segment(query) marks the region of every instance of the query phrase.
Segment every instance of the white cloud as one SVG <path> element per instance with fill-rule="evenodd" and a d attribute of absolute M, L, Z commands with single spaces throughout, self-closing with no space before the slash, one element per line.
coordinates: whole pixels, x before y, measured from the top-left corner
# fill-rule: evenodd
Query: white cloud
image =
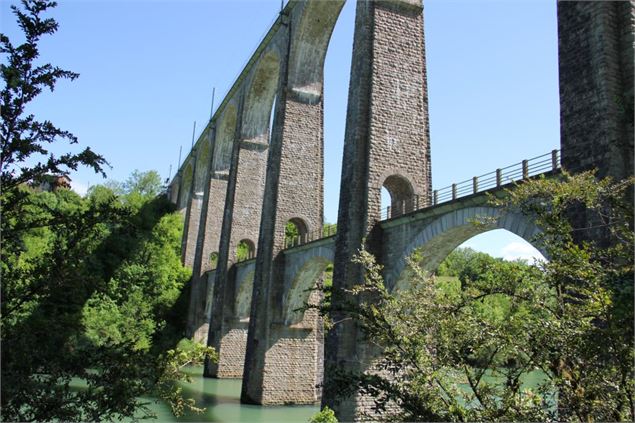
<path fill-rule="evenodd" d="M 89 186 L 89 184 L 85 184 L 79 181 L 75 180 L 71 180 L 71 189 L 81 196 L 85 196 L 88 190 Z"/>
<path fill-rule="evenodd" d="M 510 261 L 518 259 L 523 259 L 530 263 L 534 263 L 538 260 L 545 260 L 541 253 L 531 245 L 525 242 L 515 242 L 510 243 L 506 245 L 501 249 L 500 256 L 505 260 Z"/>

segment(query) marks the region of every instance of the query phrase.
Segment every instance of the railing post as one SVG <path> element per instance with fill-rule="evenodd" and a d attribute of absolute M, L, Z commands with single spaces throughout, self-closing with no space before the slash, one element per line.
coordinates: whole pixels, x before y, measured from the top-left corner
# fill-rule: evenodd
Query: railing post
<path fill-rule="evenodd" d="M 438 192 L 439 191 L 435 190 L 433 192 L 433 205 L 436 205 L 438 202 Z"/>
<path fill-rule="evenodd" d="M 456 198 L 456 183 L 453 183 L 452 186 L 452 200 L 455 200 Z"/>
<path fill-rule="evenodd" d="M 499 187 L 502 185 L 502 173 L 501 169 L 496 169 L 496 186 Z"/>
<path fill-rule="evenodd" d="M 404 215 L 406 212 L 406 200 L 402 200 L 402 204 L 401 215 Z"/>
<path fill-rule="evenodd" d="M 522 173 L 523 179 L 527 179 L 528 177 L 528 162 L 527 160 L 523 160 L 522 163 Z"/>
<path fill-rule="evenodd" d="M 387 206 L 386 211 L 387 209 L 387 214 L 386 218 L 389 219 L 392 217 L 391 214 L 391 206 Z"/>
<path fill-rule="evenodd" d="M 473 177 L 473 192 L 475 195 L 478 191 L 478 177 L 474 176 L 476 177 Z"/>
<path fill-rule="evenodd" d="M 552 149 L 552 170 L 555 171 L 558 169 L 558 150 L 554 149 L 553 151 Z"/>

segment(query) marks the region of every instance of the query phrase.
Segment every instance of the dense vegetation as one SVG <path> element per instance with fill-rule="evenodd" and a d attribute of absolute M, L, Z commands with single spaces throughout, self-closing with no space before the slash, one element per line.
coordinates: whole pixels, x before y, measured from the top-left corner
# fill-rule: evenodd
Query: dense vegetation
<path fill-rule="evenodd" d="M 56 156 L 49 151 L 51 145 L 66 141 L 73 144 L 78 141 L 71 133 L 26 113 L 29 103 L 45 89 L 52 90 L 59 79 L 75 79 L 79 75 L 48 64 L 36 65 L 40 37 L 56 32 L 57 24 L 53 19 L 41 17 L 55 2 L 33 0 L 22 2 L 22 8 L 11 6 L 26 39 L 16 47 L 4 34 L 0 35 L 1 69 L 4 86 L 0 93 L 2 118 L 0 164 L 2 188 L 1 250 L 2 292 L 2 352 L 1 417 L 3 421 L 96 421 L 145 414 L 138 396 L 153 392 L 169 401 L 176 414 L 193 404 L 181 398 L 177 382 L 184 377 L 180 370 L 183 365 L 203 359 L 210 349 L 182 342 L 177 346 L 183 332 L 184 300 L 189 273 L 180 263 L 181 218 L 161 193 L 161 183 L 157 172 L 135 173 L 123 184 L 114 183 L 94 187 L 84 199 L 67 188 L 50 183 L 80 166 L 87 166 L 102 174 L 107 163 L 103 157 L 86 148 L 79 153 L 69 153 Z M 74 384 L 84 381 L 86 388 L 78 389 Z"/>
<path fill-rule="evenodd" d="M 419 266 L 420 257 L 414 257 L 409 264 L 414 275 L 411 290 L 392 294 L 384 288 L 380 268 L 368 252 L 362 251 L 356 261 L 366 269 L 365 282 L 351 290 L 333 291 L 331 311 L 355 318 L 370 343 L 378 348 L 373 368 L 363 373 L 340 370 L 326 388 L 338 391 L 343 398 L 356 392 L 373 397 L 376 410 L 387 420 L 424 421 L 632 421 L 635 416 L 633 322 L 633 206 L 627 199 L 633 188 L 631 180 L 617 183 L 607 180 L 597 181 L 592 172 L 571 176 L 565 173 L 560 180 L 541 180 L 521 184 L 494 205 L 515 209 L 532 216 L 544 231 L 535 241 L 542 244 L 550 261 L 533 266 L 488 259 L 477 253 L 463 251 L 451 258 L 441 269 L 454 277 L 429 277 Z M 590 226 L 574 226 L 574 212 L 584 213 Z"/>
<path fill-rule="evenodd" d="M 180 264 L 181 218 L 164 196 L 157 196 L 160 186 L 157 173 L 133 174 L 119 197 L 106 186 L 95 186 L 84 199 L 66 188 L 44 193 L 29 187 L 19 187 L 23 199 L 19 216 L 3 212 L 2 274 L 3 278 L 2 324 L 2 417 L 4 421 L 92 420 L 133 414 L 138 406 L 137 397 L 152 391 L 173 400 L 176 411 L 186 405 L 174 395 L 173 384 L 164 373 L 181 359 L 181 365 L 195 358 L 202 359 L 202 349 L 181 357 L 172 352 L 183 335 L 187 291 L 183 289 L 190 277 L 190 271 Z M 88 382 L 88 389 L 77 391 L 72 384 L 74 377 Z M 150 180 L 154 182 L 152 188 L 142 188 Z"/>

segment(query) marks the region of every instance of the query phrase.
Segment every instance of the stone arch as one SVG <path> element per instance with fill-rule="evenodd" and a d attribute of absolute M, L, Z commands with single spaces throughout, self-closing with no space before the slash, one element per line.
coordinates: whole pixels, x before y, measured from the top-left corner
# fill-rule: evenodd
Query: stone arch
<path fill-rule="evenodd" d="M 242 128 L 241 134 L 244 139 L 264 143 L 268 142 L 269 127 L 271 112 L 278 87 L 280 68 L 280 55 L 276 49 L 271 49 L 261 56 L 253 72 L 251 81 L 247 90 L 247 94 L 244 109 Z"/>
<path fill-rule="evenodd" d="M 205 183 L 211 156 L 211 147 L 209 139 L 209 134 L 207 134 L 199 145 L 196 163 L 197 163 L 196 170 L 196 174 L 194 180 L 194 191 L 195 195 L 203 195 L 205 188 Z"/>
<path fill-rule="evenodd" d="M 211 270 L 215 270 L 217 267 L 219 258 L 219 254 L 217 251 L 213 251 L 215 252 L 210 253 L 209 258 L 209 267 Z"/>
<path fill-rule="evenodd" d="M 285 243 L 289 246 L 298 245 L 296 244 L 305 242 L 309 233 L 309 227 L 306 220 L 302 218 L 298 217 L 293 217 L 287 220 L 287 225 L 285 225 L 285 233 L 286 231 L 286 227 L 289 223 L 293 224 L 296 228 L 298 233 L 297 239 L 287 239 Z M 285 235 L 286 238 L 286 232 Z"/>
<path fill-rule="evenodd" d="M 312 304 L 316 304 L 320 301 L 322 297 L 320 292 L 314 289 L 327 268 L 332 262 L 333 258 L 324 256 L 315 256 L 305 261 L 296 273 L 286 294 L 283 301 L 283 318 L 286 325 L 293 326 L 303 325 L 312 326 L 314 321 L 318 316 L 316 310 L 308 310 L 304 312 L 298 309 L 302 307 L 307 303 Z"/>
<path fill-rule="evenodd" d="M 184 168 L 184 170 L 182 174 L 182 178 L 179 191 L 179 196 L 178 209 L 182 209 L 187 207 L 187 202 L 189 198 L 193 179 L 193 164 L 191 159 Z"/>
<path fill-rule="evenodd" d="M 390 195 L 390 208 L 386 217 L 389 218 L 396 217 L 414 210 L 415 206 L 414 200 L 415 196 L 415 191 L 409 179 L 399 174 L 394 174 L 387 177 L 381 186 L 386 189 Z"/>
<path fill-rule="evenodd" d="M 246 260 L 254 258 L 256 254 L 256 247 L 254 242 L 250 239 L 244 238 L 239 241 L 236 248 L 237 257 L 238 261 Z M 240 248 L 246 248 L 246 257 L 238 257 L 238 253 Z"/>
<path fill-rule="evenodd" d="M 469 207 L 449 212 L 439 217 L 426 226 L 414 236 L 404 249 L 396 266 L 385 275 L 387 286 L 390 290 L 397 290 L 407 289 L 409 270 L 406 264 L 406 258 L 417 252 L 420 264 L 425 271 L 433 272 L 449 253 L 465 241 L 479 234 L 495 229 L 505 229 L 524 239 L 548 258 L 545 250 L 534 238 L 542 231 L 530 217 L 517 212 L 507 212 L 495 207 Z M 476 220 L 481 223 L 475 224 Z"/>
<path fill-rule="evenodd" d="M 238 281 L 234 307 L 236 318 L 241 321 L 249 321 L 254 277 L 256 271 L 251 271 L 245 275 L 245 277 Z"/>
<path fill-rule="evenodd" d="M 303 100 L 310 103 L 317 103 L 321 98 L 322 93 L 324 61 L 331 35 L 345 0 L 333 0 L 331 1 L 318 1 L 306 2 L 295 26 L 289 59 L 289 86 L 293 93 Z"/>
<path fill-rule="evenodd" d="M 214 172 L 228 172 L 231 164 L 231 156 L 237 122 L 237 107 L 233 101 L 227 104 L 221 118 L 217 128 L 213 162 L 213 168 Z"/>

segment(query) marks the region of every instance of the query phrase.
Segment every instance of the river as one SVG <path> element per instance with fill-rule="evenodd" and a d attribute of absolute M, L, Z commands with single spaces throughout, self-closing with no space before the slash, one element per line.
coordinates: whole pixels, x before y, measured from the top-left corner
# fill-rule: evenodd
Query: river
<path fill-rule="evenodd" d="M 225 423 L 260 422 L 280 423 L 291 422 L 307 422 L 311 416 L 319 410 L 319 406 L 261 406 L 240 404 L 241 379 L 218 379 L 206 378 L 202 377 L 203 369 L 199 367 L 191 367 L 186 370 L 192 377 L 192 384 L 183 384 L 183 394 L 185 398 L 195 398 L 197 406 L 207 408 L 203 414 L 193 414 L 189 413 L 177 419 L 173 416 L 168 405 L 162 402 L 150 404 L 149 408 L 159 417 L 153 421 L 168 422 L 221 422 Z"/>

